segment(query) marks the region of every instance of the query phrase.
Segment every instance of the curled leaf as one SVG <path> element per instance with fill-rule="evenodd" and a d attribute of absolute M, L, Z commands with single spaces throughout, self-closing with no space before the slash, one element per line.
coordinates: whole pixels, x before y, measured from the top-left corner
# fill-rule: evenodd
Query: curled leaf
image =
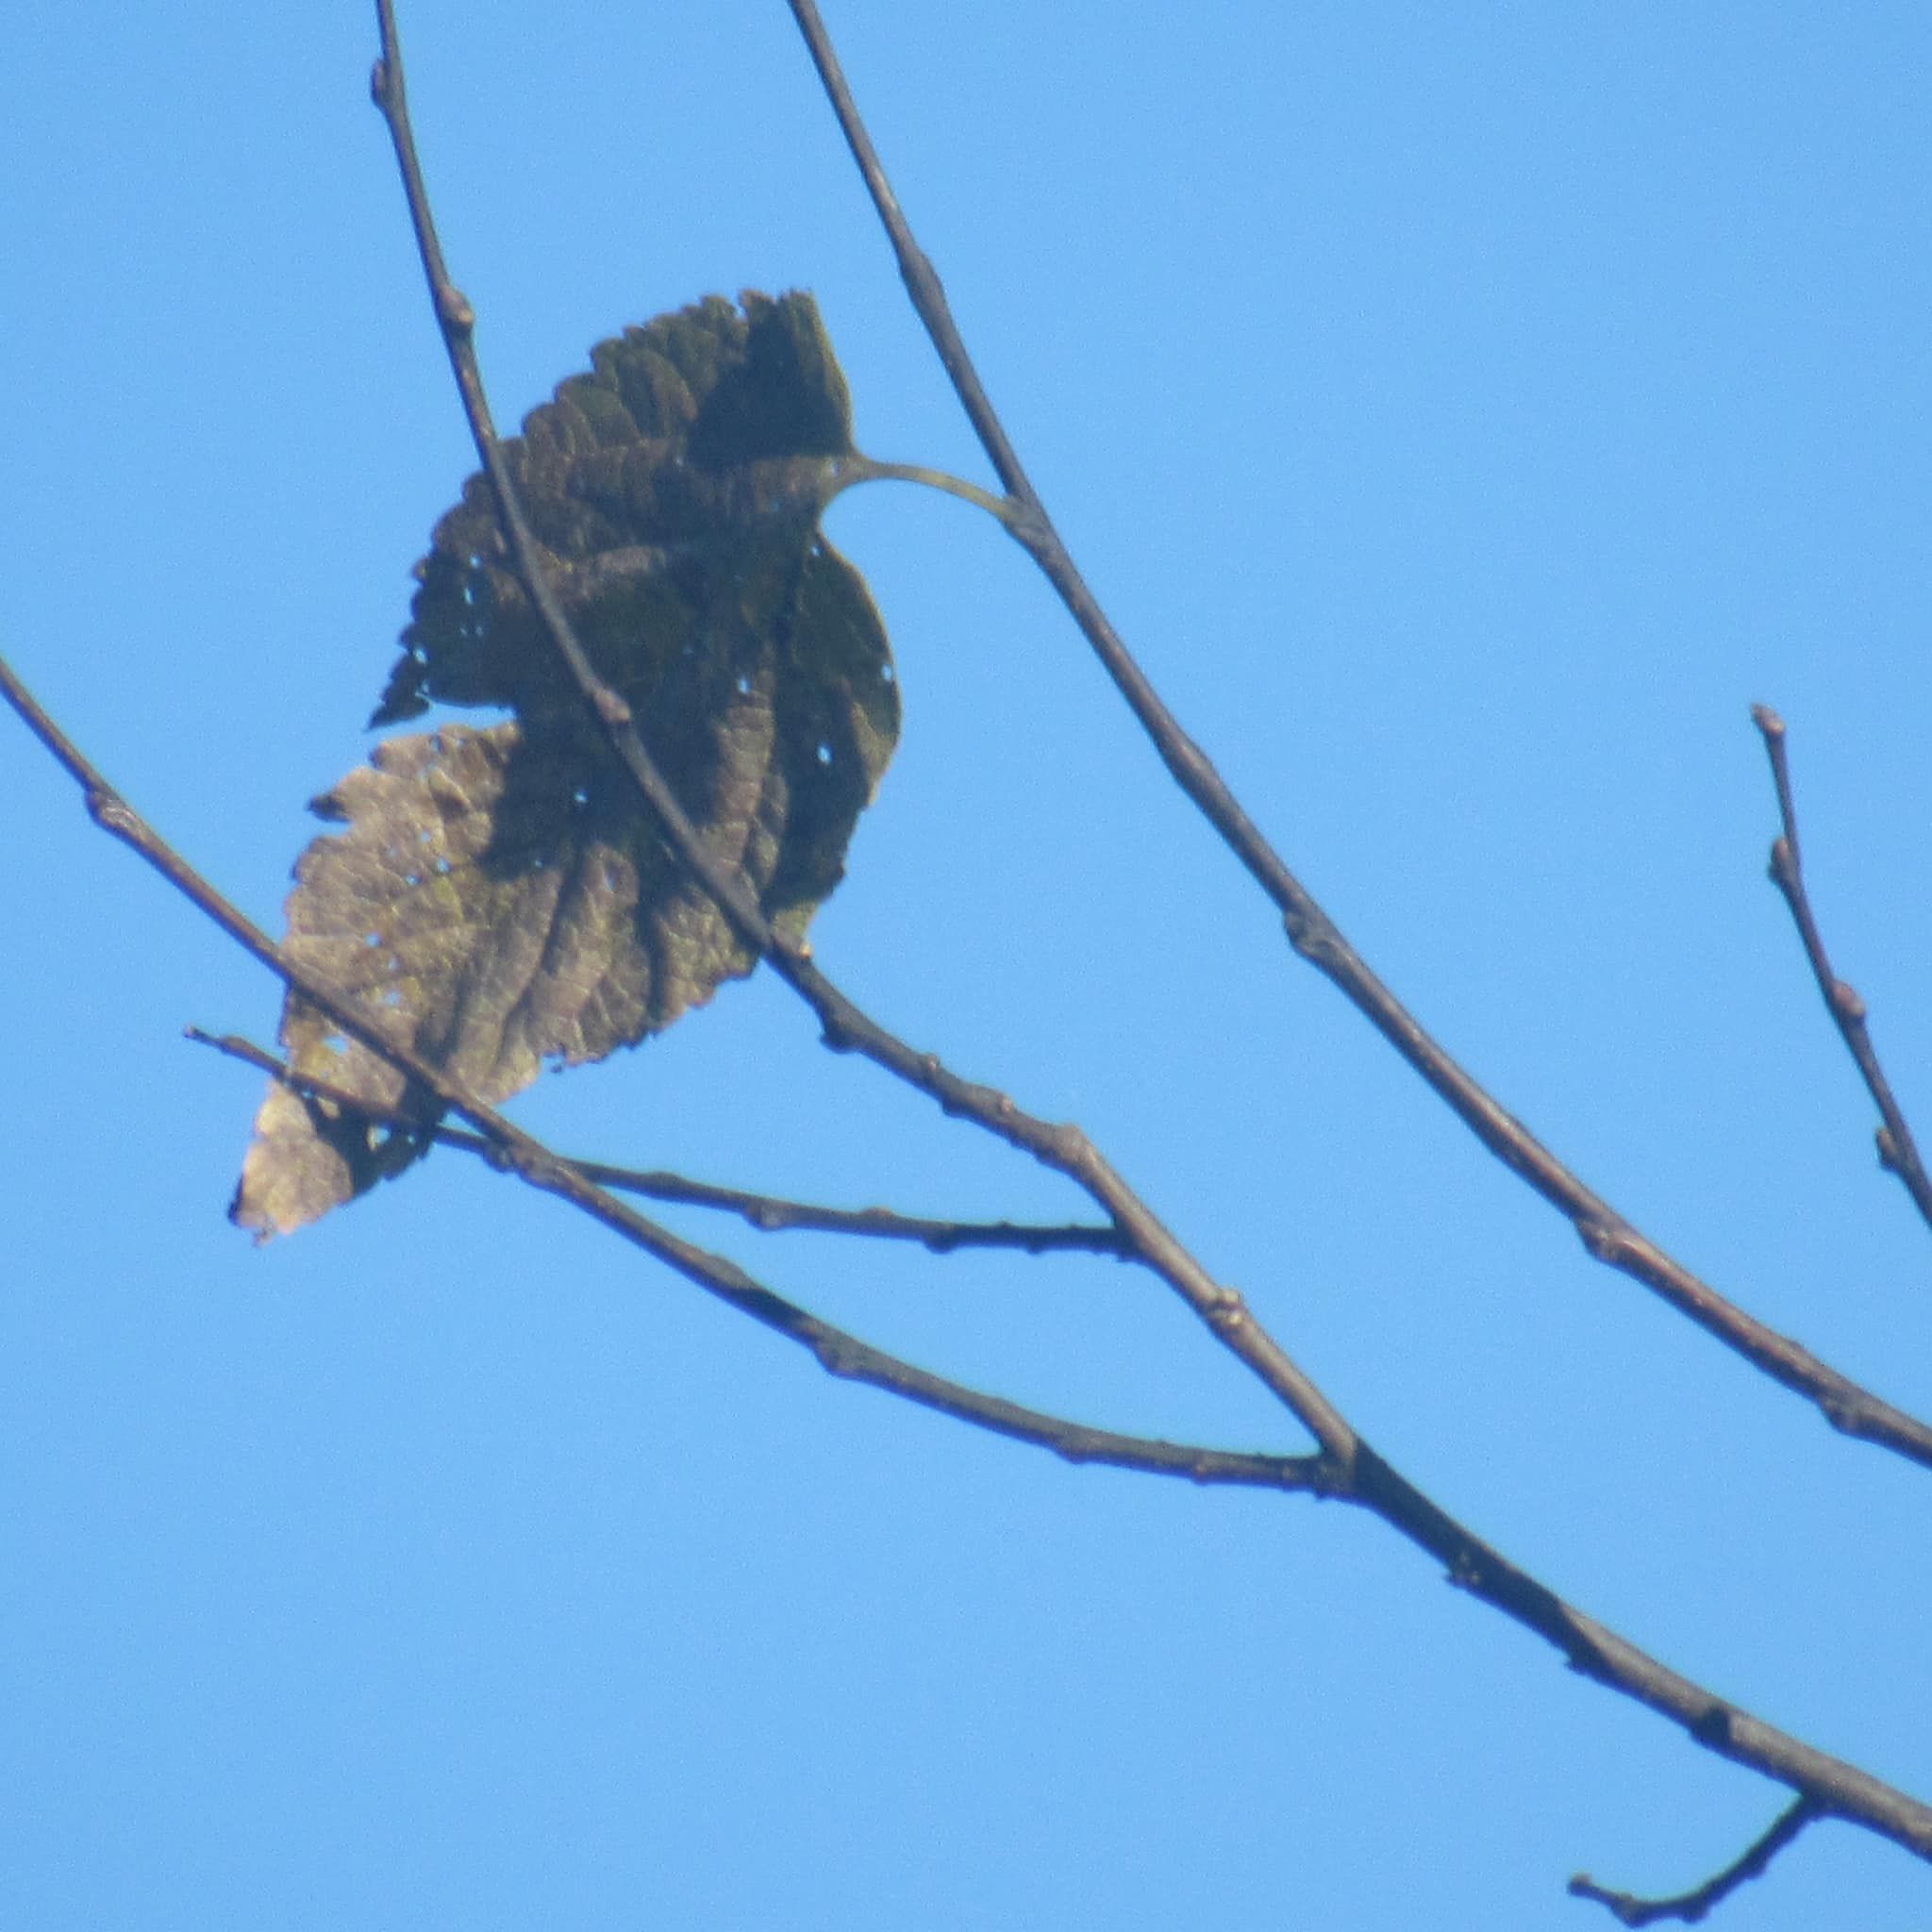
<path fill-rule="evenodd" d="M 849 475 L 849 408 L 844 384 L 809 296 L 703 302 L 597 347 L 591 375 L 568 380 L 503 448 L 553 579 L 600 674 L 627 698 L 642 737 L 691 817 L 775 924 L 798 933 L 842 874 L 845 844 L 896 742 L 899 702 L 885 635 L 862 578 L 817 534 L 820 512 Z M 689 879 L 585 711 L 498 549 L 490 486 L 478 475 L 438 526 L 377 724 L 417 715 L 433 701 L 508 707 L 514 721 L 391 739 L 313 808 L 347 828 L 307 848 L 288 904 L 290 953 L 369 1009 L 387 1031 L 492 1104 L 525 1087 L 545 1060 L 590 1061 L 659 1029 L 755 963 L 700 887 Z M 292 1070 L 340 1098 L 271 1089 L 231 1212 L 261 1238 L 302 1225 L 416 1158 L 432 1113 L 388 1064 L 291 993 L 281 1024 Z"/>

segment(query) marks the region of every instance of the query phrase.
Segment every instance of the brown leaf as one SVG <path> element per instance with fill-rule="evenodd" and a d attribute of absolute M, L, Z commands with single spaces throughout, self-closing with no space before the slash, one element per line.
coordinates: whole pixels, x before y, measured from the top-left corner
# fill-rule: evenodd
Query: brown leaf
<path fill-rule="evenodd" d="M 844 847 L 897 740 L 898 704 L 887 641 L 862 578 L 816 534 L 850 445 L 844 387 L 808 296 L 746 297 L 744 314 L 715 299 L 599 347 L 594 376 L 573 378 L 507 447 L 568 609 L 603 672 L 630 700 L 641 734 L 688 812 L 776 924 L 799 932 L 842 874 Z M 411 715 L 432 700 L 514 705 L 517 722 L 391 739 L 314 807 L 348 828 L 307 848 L 289 904 L 289 950 L 477 1097 L 492 1104 L 527 1086 L 545 1059 L 589 1061 L 659 1029 L 755 963 L 703 891 L 689 879 L 560 674 L 514 579 L 494 562 L 489 491 L 476 477 L 442 522 L 379 719 Z M 426 1143 L 423 1132 L 276 1086 L 263 1105 L 232 1213 L 261 1238 L 291 1230 L 410 1163 Z M 281 1028 L 294 1073 L 428 1124 L 433 1113 L 388 1064 L 291 993 Z"/>

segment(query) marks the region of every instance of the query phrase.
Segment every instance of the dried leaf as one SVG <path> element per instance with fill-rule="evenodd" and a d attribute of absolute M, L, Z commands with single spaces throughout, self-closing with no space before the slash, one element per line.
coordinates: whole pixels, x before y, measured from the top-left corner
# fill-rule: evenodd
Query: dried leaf
<path fill-rule="evenodd" d="M 851 451 L 847 392 L 809 296 L 699 304 L 596 348 L 593 375 L 568 380 L 504 449 L 562 599 L 600 671 L 630 702 L 641 735 L 692 820 L 777 924 L 798 933 L 842 874 L 844 849 L 897 740 L 898 700 L 886 638 L 861 577 L 816 532 Z M 377 724 L 417 715 L 434 701 L 509 707 L 515 722 L 391 739 L 313 808 L 348 829 L 307 848 L 288 907 L 291 954 L 358 999 L 399 1039 L 492 1104 L 527 1086 L 545 1059 L 592 1060 L 659 1029 L 755 963 L 703 891 L 687 877 L 585 712 L 497 548 L 491 492 L 479 475 L 438 527 Z M 425 1138 L 349 1107 L 275 1087 L 260 1112 L 232 1214 L 262 1238 L 301 1225 L 416 1158 Z M 382 1109 L 433 1117 L 386 1063 L 291 994 L 281 1032 L 294 1072 Z"/>

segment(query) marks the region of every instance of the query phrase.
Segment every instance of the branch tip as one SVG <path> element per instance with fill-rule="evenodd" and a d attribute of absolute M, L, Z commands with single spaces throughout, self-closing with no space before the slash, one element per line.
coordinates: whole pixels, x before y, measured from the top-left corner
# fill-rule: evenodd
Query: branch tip
<path fill-rule="evenodd" d="M 1825 1807 L 1809 1793 L 1802 1793 L 1774 1823 L 1735 1859 L 1698 1887 L 1668 1897 L 1647 1898 L 1601 1887 L 1586 1873 L 1577 1873 L 1565 1887 L 1569 1895 L 1600 1903 L 1623 1925 L 1635 1928 L 1671 1920 L 1688 1924 L 1697 1924 L 1742 1884 L 1762 1876 L 1774 1859 L 1811 1824 L 1825 1815 Z"/>
<path fill-rule="evenodd" d="M 1804 874 L 1784 722 L 1768 706 L 1754 706 L 1753 718 L 1764 735 L 1771 764 L 1781 828 L 1771 848 L 1770 877 L 1784 898 L 1821 998 L 1879 1114 L 1878 1144 L 1880 1166 L 1900 1179 L 1923 1220 L 1932 1225 L 1932 1181 L 1869 1034 L 1867 1005 L 1855 988 L 1834 972 L 1809 897 Z"/>

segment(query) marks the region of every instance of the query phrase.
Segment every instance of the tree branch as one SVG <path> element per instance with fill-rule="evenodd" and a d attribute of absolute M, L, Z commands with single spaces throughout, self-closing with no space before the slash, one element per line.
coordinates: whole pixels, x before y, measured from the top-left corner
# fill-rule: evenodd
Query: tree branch
<path fill-rule="evenodd" d="M 1834 974 L 1806 890 L 1788 756 L 1786 724 L 1777 712 L 1762 704 L 1752 707 L 1752 718 L 1764 741 L 1773 773 L 1783 831 L 1771 847 L 1769 873 L 1790 911 L 1820 993 L 1882 1118 L 1875 1139 L 1880 1165 L 1899 1177 L 1924 1219 L 1932 1225 L 1932 1186 L 1910 1130 L 1870 1041 L 1866 1005 L 1855 989 Z"/>
<path fill-rule="evenodd" d="M 1591 1257 L 1645 1286 L 1754 1367 L 1813 1404 L 1835 1429 L 1932 1468 L 1932 1427 L 1872 1395 L 1795 1342 L 1728 1302 L 1594 1193 L 1437 1042 L 1355 952 L 1342 933 L 1255 825 L 1200 746 L 1188 736 L 1126 647 L 1086 583 L 1028 478 L 976 373 L 933 266 L 916 242 L 858 108 L 814 0 L 787 0 L 897 259 L 910 300 L 1015 510 L 1001 520 L 1048 578 L 1174 779 L 1281 913 L 1291 947 L 1337 987 L 1494 1157 L 1570 1221 Z"/>
<path fill-rule="evenodd" d="M 725 1304 L 808 1350 L 829 1373 L 871 1386 L 998 1434 L 1052 1451 L 1069 1461 L 1100 1463 L 1208 1483 L 1309 1491 L 1326 1486 L 1327 1473 L 1318 1457 L 1228 1452 L 1095 1429 L 994 1397 L 919 1369 L 808 1313 L 758 1282 L 735 1262 L 682 1240 L 632 1209 L 384 1031 L 379 1021 L 351 994 L 299 965 L 161 840 L 56 725 L 1 658 L 0 698 L 4 698 L 80 787 L 94 823 L 134 851 L 280 980 L 478 1130 L 489 1164 L 565 1200 Z"/>
<path fill-rule="evenodd" d="M 391 0 L 376 0 L 382 51 L 372 76 L 372 94 L 391 136 L 432 303 L 480 461 L 496 495 L 511 562 L 557 650 L 598 720 L 608 741 L 662 825 L 673 849 L 726 916 L 742 943 L 765 959 L 814 1010 L 829 1047 L 858 1052 L 932 1098 L 945 1112 L 968 1118 L 1084 1187 L 1142 1258 L 1289 1407 L 1324 1447 L 1344 1454 L 1349 1432 L 1330 1404 L 1255 1321 L 1239 1295 L 1213 1281 L 1102 1158 L 1076 1126 L 1051 1124 L 1021 1112 L 1009 1096 L 961 1078 L 874 1023 L 814 965 L 809 945 L 772 928 L 734 871 L 721 862 L 682 809 L 635 729 L 624 700 L 598 678 L 556 594 L 522 512 L 495 434 L 474 348 L 475 310 L 448 276 L 416 154 Z M 1650 1284 L 1766 1373 L 1812 1400 L 1834 1426 L 1932 1467 L 1932 1428 L 1866 1391 L 1790 1341 L 1739 1311 L 1664 1254 L 1558 1167 L 1576 1197 L 1575 1224 L 1591 1253 Z M 1504 1158 L 1538 1186 L 1517 1141 L 1554 1167 L 1553 1160 L 1403 1014 L 1412 1063 L 1438 1059 L 1478 1097 L 1482 1118 L 1495 1125 Z"/>
<path fill-rule="evenodd" d="M 679 1239 L 617 1200 L 384 1031 L 380 1021 L 351 995 L 296 963 L 161 840 L 56 725 L 1 658 L 0 695 L 76 782 L 94 823 L 134 851 L 251 955 L 352 1036 L 377 1052 L 446 1108 L 468 1120 L 489 1145 L 491 1164 L 561 1198 L 738 1311 L 807 1348 L 827 1371 L 1077 1462 L 1092 1461 L 1208 1483 L 1261 1487 L 1329 1496 L 1366 1507 L 1444 1563 L 1451 1582 L 1474 1593 L 1559 1649 L 1574 1668 L 1668 1716 L 1703 1746 L 1789 1786 L 1826 1811 L 1862 1825 L 1932 1862 L 1932 1807 L 1723 1702 L 1576 1610 L 1468 1531 L 1388 1465 L 1337 1414 L 1340 1446 L 1310 1457 L 1248 1456 L 1093 1430 L 967 1388 L 892 1357 L 776 1295 L 731 1261 Z M 1235 1345 L 1249 1321 L 1238 1296 L 1231 1296 Z"/>
<path fill-rule="evenodd" d="M 1624 1927 L 1641 1927 L 1670 1919 L 1689 1924 L 1700 1923 L 1712 1909 L 1740 1886 L 1763 1874 L 1774 1857 L 1823 1814 L 1809 1799 L 1801 1797 L 1784 1811 L 1774 1824 L 1735 1860 L 1697 1888 L 1670 1897 L 1649 1899 L 1604 1889 L 1583 1873 L 1572 1878 L 1567 1888 L 1570 1894 L 1603 1904 Z"/>
<path fill-rule="evenodd" d="M 992 1088 L 969 1083 L 879 1027 L 813 965 L 809 947 L 772 930 L 734 873 L 723 866 L 684 816 L 634 731 L 627 706 L 598 681 L 550 586 L 497 445 L 474 353 L 475 311 L 447 277 L 414 150 L 391 0 L 375 0 L 382 44 L 371 89 L 394 142 L 433 303 L 478 452 L 496 494 L 513 563 L 553 641 L 642 795 L 658 811 L 672 847 L 723 909 L 744 943 L 768 960 L 816 1013 L 829 1047 L 858 1052 L 930 1097 L 1079 1183 L 1120 1228 L 1132 1257 L 1167 1282 L 1219 1341 L 1302 1422 L 1320 1444 L 1318 1490 L 1366 1507 L 1448 1565 L 1452 1577 L 1557 1645 L 1576 1668 L 1670 1716 L 1705 1746 L 1770 1775 L 1932 1859 L 1932 1808 L 1722 1702 L 1575 1611 L 1474 1536 L 1382 1461 L 1257 1320 L 1239 1292 L 1215 1281 L 1117 1174 L 1077 1127 L 1038 1121 Z"/>
<path fill-rule="evenodd" d="M 1448 1564 L 1453 1578 L 1557 1644 L 1575 1667 L 1673 1717 L 1701 1744 L 1790 1785 L 1818 1803 L 1932 1859 L 1932 1808 L 1717 1700 L 1563 1603 L 1438 1508 L 1374 1454 L 1255 1323 L 1239 1295 L 1213 1283 L 1074 1130 L 1029 1121 L 998 1095 L 958 1080 L 932 1059 L 914 1057 L 920 1084 L 956 1110 L 1006 1123 L 1007 1137 L 1023 1146 L 1031 1140 L 1112 1209 L 1137 1256 L 1181 1291 L 1218 1337 L 1318 1432 L 1319 1457 L 1232 1457 L 1081 1430 L 896 1362 L 774 1294 L 731 1262 L 679 1240 L 591 1183 L 415 1054 L 385 1037 L 381 1023 L 334 985 L 301 969 L 167 847 L 70 743 L 0 661 L 0 691 L 81 786 L 95 822 L 142 855 L 249 951 L 356 1039 L 361 1040 L 490 1141 L 495 1159 L 532 1185 L 560 1195 L 727 1304 L 810 1349 L 827 1369 L 1058 1453 L 1210 1480 L 1257 1482 L 1338 1495 L 1367 1507 Z M 886 1064 L 911 1051 L 885 1035 L 871 1047 Z M 825 986 L 813 987 L 838 1021 L 849 1004 Z M 466 311 L 440 302 L 438 312 L 458 318 Z M 446 325 L 467 341 L 468 325 Z"/>
<path fill-rule="evenodd" d="M 971 1222 L 911 1216 L 882 1208 L 841 1209 L 697 1181 L 665 1171 L 641 1171 L 577 1157 L 558 1157 L 577 1173 L 601 1187 L 665 1202 L 733 1212 L 759 1232 L 801 1230 L 915 1242 L 941 1256 L 967 1249 L 1016 1249 L 1025 1253 L 1083 1252 L 1126 1258 L 1125 1245 L 1116 1229 L 1098 1225 Z M 191 1025 L 185 1037 L 255 1068 L 299 1093 L 320 1098 L 385 1124 L 425 1134 L 422 1122 L 401 1108 L 391 1108 L 314 1077 L 295 1074 L 286 1062 L 240 1035 L 214 1035 Z M 440 1124 L 425 1133 L 435 1142 L 488 1158 L 491 1144 L 479 1135 Z"/>

